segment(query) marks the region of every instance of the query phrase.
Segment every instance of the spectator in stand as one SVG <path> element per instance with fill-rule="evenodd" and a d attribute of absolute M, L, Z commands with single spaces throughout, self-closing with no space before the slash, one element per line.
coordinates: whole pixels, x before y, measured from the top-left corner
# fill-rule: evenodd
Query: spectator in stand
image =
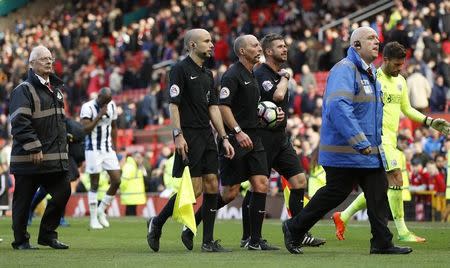
<path fill-rule="evenodd" d="M 307 90 L 302 94 L 301 103 L 301 111 L 302 113 L 306 113 L 313 114 L 315 111 L 317 107 L 317 99 L 321 97 L 317 94 L 317 90 L 316 88 L 313 84 L 309 84 L 309 86 Z"/>
<path fill-rule="evenodd" d="M 305 63 L 302 67 L 301 85 L 304 89 L 308 90 L 310 85 L 313 85 L 314 88 L 317 88 L 317 83 L 315 77 L 313 73 L 311 73 L 309 66 L 306 64 Z"/>
<path fill-rule="evenodd" d="M 441 42 L 441 37 L 440 33 L 436 32 L 432 36 L 428 35 L 426 35 L 423 39 L 425 45 L 424 54 L 424 58 L 426 62 L 432 61 L 436 63 L 439 62 L 441 55 L 440 55 L 442 47 Z"/>
<path fill-rule="evenodd" d="M 295 115 L 300 116 L 302 112 L 301 108 L 302 96 L 304 91 L 302 86 L 301 85 L 297 85 L 295 90 L 291 97 L 289 98 L 290 106 L 289 112 L 291 115 Z"/>
<path fill-rule="evenodd" d="M 307 64 L 309 55 L 309 50 L 305 42 L 301 41 L 297 43 L 297 48 L 294 53 L 294 60 L 291 64 L 294 74 L 301 73 L 302 65 Z"/>
<path fill-rule="evenodd" d="M 109 86 L 111 89 L 114 95 L 116 95 L 122 91 L 122 83 L 123 77 L 122 75 L 119 67 L 115 67 L 113 70 L 113 71 L 109 77 Z"/>
<path fill-rule="evenodd" d="M 446 182 L 447 178 L 447 161 L 444 154 L 440 153 L 435 156 L 434 160 L 436 164 L 437 170 L 438 168 L 439 173 L 442 173 L 445 180 Z"/>
<path fill-rule="evenodd" d="M 427 186 L 426 180 L 424 176 L 423 163 L 419 160 L 421 159 L 414 159 L 414 157 L 411 161 L 411 170 L 410 187 L 410 191 L 413 192 L 422 191 L 426 190 Z M 416 200 L 417 202 L 417 198 L 416 196 Z"/>
<path fill-rule="evenodd" d="M 441 136 L 439 132 L 433 129 L 430 129 L 430 134 L 431 134 L 426 140 L 424 146 L 424 152 L 428 154 L 428 156 L 429 156 L 434 159 L 435 155 L 440 153 L 443 146 L 444 138 L 445 137 Z"/>
<path fill-rule="evenodd" d="M 136 120 L 137 126 L 140 130 L 144 128 L 148 125 L 153 125 L 158 123 L 158 113 L 156 96 L 155 95 L 151 88 L 149 88 L 146 95 L 145 96 L 137 105 L 136 112 Z"/>
<path fill-rule="evenodd" d="M 442 61 L 437 64 L 436 73 L 444 78 L 444 86 L 448 88 L 450 88 L 450 53 L 449 53 L 444 57 L 443 61 Z"/>
<path fill-rule="evenodd" d="M 438 75 L 436 79 L 435 83 L 432 89 L 430 99 L 430 108 L 431 112 L 444 112 L 446 111 L 447 101 L 447 95 L 449 90 L 448 87 L 444 87 L 444 79 L 442 75 Z"/>
<path fill-rule="evenodd" d="M 411 74 L 407 79 L 407 84 L 409 91 L 409 97 L 412 107 L 418 110 L 423 113 L 425 113 L 429 105 L 428 100 L 431 94 L 431 87 L 429 83 L 425 77 L 420 73 L 420 66 L 414 65 L 407 68 L 411 70 Z"/>
<path fill-rule="evenodd" d="M 427 79 L 431 86 L 431 83 L 432 85 L 434 80 L 433 75 L 433 71 L 423 59 L 423 50 L 419 49 L 415 49 L 413 54 L 413 58 L 410 59 L 409 62 L 410 65 L 418 65 L 420 69 L 420 73 L 427 78 Z"/>
<path fill-rule="evenodd" d="M 423 151 L 423 146 L 422 142 L 418 141 L 415 141 L 413 145 L 413 149 L 414 153 L 411 162 L 417 159 L 422 165 L 423 166 L 430 160 L 431 160 L 430 156 Z"/>

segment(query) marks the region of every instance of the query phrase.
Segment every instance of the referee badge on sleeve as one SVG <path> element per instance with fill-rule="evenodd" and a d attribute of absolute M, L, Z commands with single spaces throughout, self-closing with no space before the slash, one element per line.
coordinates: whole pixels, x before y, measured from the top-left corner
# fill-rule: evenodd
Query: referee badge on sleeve
<path fill-rule="evenodd" d="M 230 93 L 230 91 L 227 87 L 223 87 L 220 91 L 220 99 L 224 99 L 228 97 L 229 97 Z"/>
<path fill-rule="evenodd" d="M 169 92 L 170 96 L 171 97 L 173 98 L 178 96 L 180 92 L 180 90 L 178 86 L 179 85 L 173 84 L 170 88 Z"/>
<path fill-rule="evenodd" d="M 272 85 L 271 81 L 267 80 L 263 82 L 262 85 L 262 86 L 265 91 L 270 91 L 273 87 L 273 83 Z"/>

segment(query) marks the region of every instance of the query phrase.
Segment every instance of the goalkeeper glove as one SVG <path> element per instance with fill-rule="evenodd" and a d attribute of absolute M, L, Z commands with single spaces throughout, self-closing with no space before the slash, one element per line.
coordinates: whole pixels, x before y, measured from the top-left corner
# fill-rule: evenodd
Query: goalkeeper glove
<path fill-rule="evenodd" d="M 424 121 L 425 125 L 429 126 L 445 135 L 448 135 L 450 132 L 450 124 L 444 119 L 438 118 L 434 119 L 430 117 L 426 117 Z"/>

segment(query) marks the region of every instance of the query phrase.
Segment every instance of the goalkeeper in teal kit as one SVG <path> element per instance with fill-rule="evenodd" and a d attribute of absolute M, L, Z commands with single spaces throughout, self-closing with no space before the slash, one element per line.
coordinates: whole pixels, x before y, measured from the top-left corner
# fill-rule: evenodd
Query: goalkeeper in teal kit
<path fill-rule="evenodd" d="M 435 119 L 428 117 L 411 107 L 408 95 L 408 91 L 405 78 L 399 74 L 405 62 L 406 52 L 405 48 L 400 44 L 396 42 L 391 42 L 385 45 L 383 52 L 384 62 L 381 68 L 377 72 L 377 79 L 381 83 L 383 95 L 383 104 L 382 143 L 386 160 L 384 164 L 387 174 L 389 186 L 387 195 L 389 204 L 398 234 L 398 240 L 408 242 L 426 242 L 425 238 L 420 237 L 409 231 L 405 224 L 402 193 L 403 181 L 410 179 L 405 176 L 402 179 L 401 164 L 404 157 L 402 152 L 397 149 L 397 139 L 400 116 L 401 112 L 414 121 L 422 123 L 446 135 L 450 133 L 449 124 L 445 119 Z M 336 228 L 336 235 L 339 240 L 345 240 L 344 235 L 346 224 L 351 217 L 359 210 L 366 208 L 366 201 L 362 192 L 344 212 L 334 212 L 333 218 Z"/>

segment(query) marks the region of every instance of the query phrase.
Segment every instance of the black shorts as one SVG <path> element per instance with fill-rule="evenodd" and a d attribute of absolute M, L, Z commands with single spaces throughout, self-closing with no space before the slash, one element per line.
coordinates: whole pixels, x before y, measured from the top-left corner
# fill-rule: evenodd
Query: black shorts
<path fill-rule="evenodd" d="M 244 130 L 245 133 L 250 136 L 253 143 L 253 150 L 250 151 L 239 157 L 235 157 L 231 160 L 226 158 L 222 156 L 219 157 L 220 161 L 220 178 L 222 186 L 228 186 L 238 184 L 249 179 L 252 176 L 256 175 L 260 175 L 269 176 L 269 170 L 267 167 L 267 159 L 265 151 L 260 137 L 256 135 L 256 131 L 248 131 L 248 132 Z"/>
<path fill-rule="evenodd" d="M 287 179 L 300 173 L 305 172 L 300 163 L 300 160 L 296 153 L 288 136 L 284 131 L 274 131 L 263 129 L 259 129 L 258 133 L 262 140 L 263 145 L 266 152 L 269 171 L 270 172 L 271 168 L 275 169 L 279 174 L 283 176 Z"/>
<path fill-rule="evenodd" d="M 218 174 L 218 159 L 217 146 L 214 137 L 210 128 L 207 129 L 183 129 L 183 134 L 188 146 L 188 151 L 189 169 L 191 177 L 200 177 L 205 174 Z M 175 153 L 173 171 L 172 175 L 177 178 L 181 178 L 184 168 L 184 164 L 181 155 Z"/>

